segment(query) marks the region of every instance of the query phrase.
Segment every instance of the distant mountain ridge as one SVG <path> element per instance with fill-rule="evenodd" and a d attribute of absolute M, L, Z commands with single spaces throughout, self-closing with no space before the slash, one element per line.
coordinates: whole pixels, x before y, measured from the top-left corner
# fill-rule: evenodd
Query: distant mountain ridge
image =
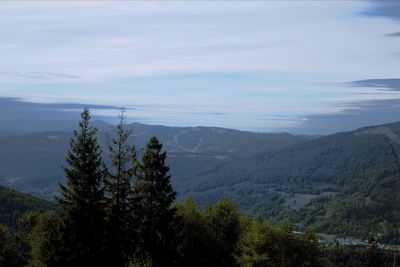
<path fill-rule="evenodd" d="M 400 122 L 363 128 L 353 131 L 326 136 L 292 145 L 272 153 L 266 152 L 248 158 L 240 163 L 228 164 L 212 173 L 192 178 L 189 191 L 195 192 L 195 196 L 202 202 L 228 195 L 237 200 L 244 208 L 256 213 L 277 219 L 290 218 L 302 225 L 315 224 L 320 231 L 358 235 L 364 237 L 372 234 L 382 236 L 399 236 L 388 234 L 400 224 L 400 173 L 399 161 L 400 145 Z"/>
<path fill-rule="evenodd" d="M 271 151 L 289 145 L 309 139 L 303 136 L 299 137 L 284 133 L 280 134 L 267 134 L 247 132 L 220 128 L 204 127 L 189 127 L 183 128 L 177 127 L 155 126 L 134 123 L 125 126 L 133 131 L 132 141 L 137 147 L 139 153 L 152 136 L 157 136 L 163 143 L 168 155 L 168 161 L 171 166 L 171 171 L 175 187 L 180 191 L 180 184 L 190 176 L 210 171 L 228 162 L 243 158 L 265 150 Z M 58 193 L 58 182 L 64 182 L 64 177 L 61 166 L 65 164 L 65 159 L 73 127 L 68 131 L 51 131 L 6 135 L 0 138 L 0 182 L 8 186 L 44 197 L 51 198 Z M 112 125 L 101 121 L 93 121 L 93 125 L 99 129 L 99 140 L 104 150 L 107 151 L 106 147 L 107 141 L 112 134 Z"/>
<path fill-rule="evenodd" d="M 163 142 L 168 155 L 168 163 L 171 167 L 172 181 L 180 200 L 192 194 L 200 204 L 214 202 L 223 197 L 231 197 L 243 208 L 254 214 L 258 214 L 277 220 L 288 218 L 297 223 L 299 227 L 314 224 L 319 232 L 342 233 L 364 237 L 371 234 L 387 239 L 400 223 L 400 161 L 400 122 L 362 128 L 354 131 L 319 137 L 295 136 L 285 133 L 265 134 L 210 127 L 189 127 L 185 128 L 134 124 L 127 125 L 133 132 L 133 140 L 139 151 L 154 134 Z M 60 166 L 63 165 L 71 132 L 41 132 L 0 137 L 0 183 L 44 197 L 51 198 L 57 194 L 58 183 L 65 180 Z M 99 128 L 99 138 L 103 148 L 107 141 L 107 135 L 111 134 L 111 125 L 100 121 L 94 121 L 94 125 Z"/>

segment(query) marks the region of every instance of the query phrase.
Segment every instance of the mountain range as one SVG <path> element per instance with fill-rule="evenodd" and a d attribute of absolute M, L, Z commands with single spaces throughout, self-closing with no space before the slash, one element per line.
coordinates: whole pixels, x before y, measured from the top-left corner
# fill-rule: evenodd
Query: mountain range
<path fill-rule="evenodd" d="M 144 125 L 135 123 L 126 126 L 133 131 L 132 141 L 140 152 L 151 136 L 157 136 L 163 143 L 168 156 L 168 163 L 171 169 L 172 181 L 180 200 L 191 195 L 201 204 L 211 203 L 223 197 L 233 198 L 243 210 L 275 220 L 290 219 L 301 229 L 308 225 L 314 225 L 320 232 L 347 234 L 362 237 L 373 235 L 382 239 L 391 239 L 400 222 L 400 177 L 399 157 L 400 147 L 400 123 L 396 123 L 367 127 L 353 131 L 318 137 L 312 136 L 296 136 L 285 133 L 257 133 L 210 127 L 190 127 L 186 128 Z M 0 183 L 7 186 L 45 198 L 51 199 L 58 194 L 58 183 L 65 181 L 61 166 L 64 164 L 73 125 L 60 123 L 56 132 L 38 128 L 30 132 L 8 132 L 4 130 L 0 136 Z M 99 130 L 99 139 L 104 151 L 107 151 L 106 144 L 112 134 L 112 125 L 101 121 L 92 122 Z"/>

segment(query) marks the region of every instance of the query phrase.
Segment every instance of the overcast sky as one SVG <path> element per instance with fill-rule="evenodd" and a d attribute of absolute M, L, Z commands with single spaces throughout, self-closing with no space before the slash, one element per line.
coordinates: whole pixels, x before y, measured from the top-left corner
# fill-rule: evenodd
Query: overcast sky
<path fill-rule="evenodd" d="M 287 131 L 297 133 L 323 134 L 366 125 L 400 120 L 400 61 L 400 1 L 236 1 L 232 2 L 216 1 L 185 1 L 61 2 L 6 1 L 0 3 L 0 97 L 19 97 L 26 101 L 45 103 L 83 103 L 127 107 L 131 118 L 140 118 L 139 122 L 179 126 L 215 126 L 257 131 Z M 93 110 L 98 115 L 115 115 L 116 111 L 108 108 Z"/>

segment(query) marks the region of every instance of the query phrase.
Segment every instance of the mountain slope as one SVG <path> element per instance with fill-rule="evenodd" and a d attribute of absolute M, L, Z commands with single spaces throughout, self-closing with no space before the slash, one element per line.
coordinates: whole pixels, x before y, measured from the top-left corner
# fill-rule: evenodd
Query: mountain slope
<path fill-rule="evenodd" d="M 288 134 L 262 134 L 218 128 L 204 127 L 185 128 L 158 126 L 152 126 L 140 124 L 132 124 L 127 126 L 133 131 L 133 140 L 139 151 L 143 148 L 152 136 L 156 136 L 164 143 L 164 147 L 168 152 L 168 162 L 170 166 L 174 185 L 182 193 L 186 188 L 181 187 L 189 176 L 198 175 L 209 172 L 226 164 L 262 151 L 272 151 L 309 139 L 305 137 L 299 137 Z M 4 184 L 22 191 L 32 193 L 50 199 L 58 193 L 58 182 L 64 182 L 64 176 L 61 166 L 65 164 L 65 159 L 69 144 L 71 132 L 36 132 L 27 134 L 11 135 L 0 137 L 0 183 Z M 100 121 L 94 121 L 94 125 L 99 128 L 99 139 L 105 152 L 106 146 L 108 138 L 112 133 L 111 125 Z"/>
<path fill-rule="evenodd" d="M 243 208 L 276 219 L 291 218 L 302 225 L 317 224 L 318 230 L 334 233 L 346 233 L 365 237 L 371 233 L 383 237 L 400 223 L 399 200 L 400 182 L 399 154 L 400 150 L 400 123 L 365 128 L 354 131 L 332 135 L 296 144 L 272 153 L 267 152 L 252 156 L 238 164 L 227 164 L 214 172 L 192 178 L 188 185 L 190 192 L 194 192 L 198 200 L 202 203 L 227 195 L 237 200 Z"/>
<path fill-rule="evenodd" d="M 14 226 L 21 215 L 27 211 L 35 209 L 40 211 L 47 210 L 55 207 L 55 204 L 39 198 L 13 190 L 3 186 L 0 186 L 0 224 L 5 224 L 10 226 Z"/>
<path fill-rule="evenodd" d="M 349 176 L 353 180 L 361 179 L 361 183 L 365 176 L 370 174 L 375 176 L 386 171 L 393 173 L 398 170 L 397 153 L 400 145 L 393 141 L 387 136 L 383 134 L 367 134 L 365 128 L 353 132 L 342 133 L 320 138 L 290 146 L 277 151 L 261 153 L 246 159 L 240 165 L 236 164 L 228 165 L 218 171 L 202 177 L 197 183 L 192 183 L 193 190 L 200 190 L 222 185 L 231 184 L 243 181 L 249 181 L 257 183 L 277 183 L 282 185 L 285 191 L 302 191 L 302 186 L 307 186 L 306 191 L 311 191 L 323 184 L 327 184 L 331 190 L 337 191 L 334 189 L 349 180 Z M 224 171 L 232 173 L 228 176 L 224 175 Z M 225 179 L 218 178 L 216 177 L 225 177 Z M 397 124 L 392 127 L 400 126 Z"/>
<path fill-rule="evenodd" d="M 168 163 L 171 167 L 172 181 L 180 199 L 192 195 L 202 204 L 216 201 L 225 196 L 232 197 L 241 207 L 252 213 L 266 216 L 273 220 L 288 218 L 297 223 L 299 227 L 314 224 L 319 231 L 331 233 L 345 233 L 362 237 L 372 234 L 382 239 L 392 239 L 400 222 L 400 176 L 399 158 L 400 146 L 400 123 L 362 128 L 354 131 L 316 138 L 294 136 L 287 134 L 259 134 L 226 129 L 205 127 L 183 128 L 134 124 L 127 126 L 133 130 L 133 141 L 140 150 L 153 134 L 163 142 L 168 153 Z M 60 167 L 64 163 L 70 132 L 42 132 L 20 135 L 5 136 L 0 139 L 0 182 L 23 191 L 51 198 L 58 193 L 58 182 L 64 182 L 64 176 Z M 99 129 L 100 143 L 104 146 L 112 127 L 108 124 L 99 121 L 94 123 Z"/>

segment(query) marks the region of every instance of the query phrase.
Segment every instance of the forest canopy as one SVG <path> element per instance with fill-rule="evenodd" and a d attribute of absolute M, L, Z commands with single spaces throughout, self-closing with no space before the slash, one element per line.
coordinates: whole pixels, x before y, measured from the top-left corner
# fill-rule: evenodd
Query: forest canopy
<path fill-rule="evenodd" d="M 176 202 L 176 194 L 170 182 L 169 168 L 166 164 L 166 153 L 156 137 L 151 138 L 145 148 L 141 159 L 137 159 L 135 146 L 128 143 L 130 132 L 124 128 L 124 113 L 121 113 L 119 125 L 115 126 L 115 134 L 110 140 L 107 154 L 102 151 L 97 140 L 97 129 L 90 124 L 90 110 L 83 110 L 78 129 L 73 132 L 64 170 L 67 181 L 59 186 L 61 195 L 57 200 L 57 207 L 29 211 L 20 217 L 15 227 L 9 228 L 5 226 L 0 226 L 0 266 L 170 266 L 383 266 L 392 264 L 393 253 L 387 250 L 382 250 L 372 237 L 366 247 L 343 247 L 338 243 L 322 245 L 311 228 L 301 233 L 296 231 L 290 223 L 273 224 L 263 217 L 252 217 L 241 211 L 231 199 L 222 199 L 215 204 L 198 207 L 193 199 L 189 198 L 182 202 Z M 109 157 L 108 162 L 104 158 L 104 153 Z"/>

